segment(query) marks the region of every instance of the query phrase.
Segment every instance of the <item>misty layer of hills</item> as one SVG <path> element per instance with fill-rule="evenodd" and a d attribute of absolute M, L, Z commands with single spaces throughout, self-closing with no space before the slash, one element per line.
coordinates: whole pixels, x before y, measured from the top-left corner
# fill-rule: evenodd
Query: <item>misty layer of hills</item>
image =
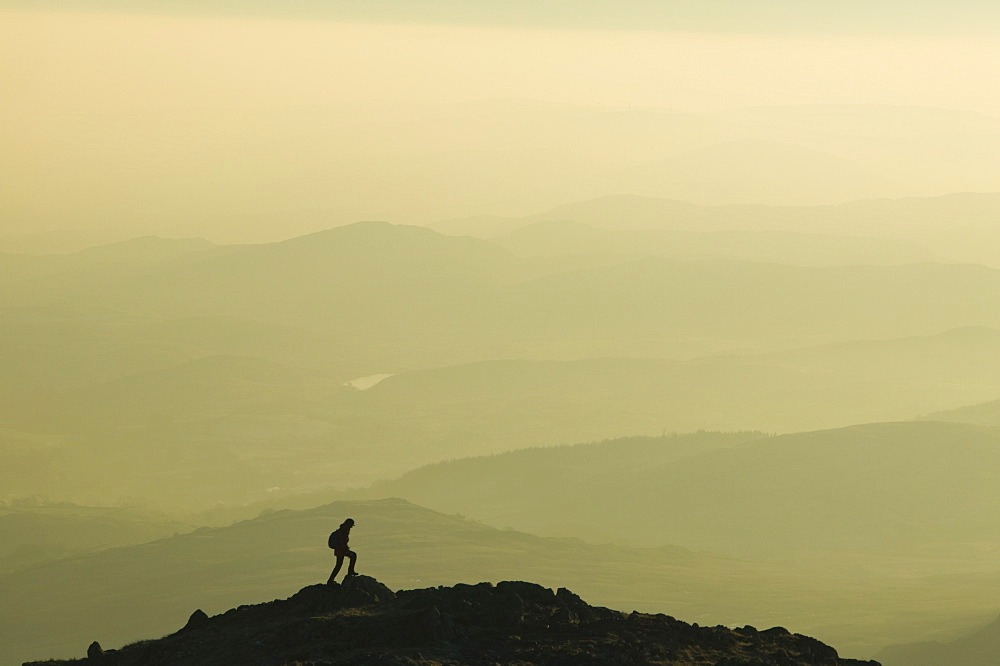
<path fill-rule="evenodd" d="M 22 501 L 12 506 L 0 506 L 0 575 L 37 563 L 126 544 L 136 544 L 192 530 L 195 526 L 163 514 L 135 509 L 111 507 L 85 507 L 69 504 L 41 504 L 29 501 Z"/>
<path fill-rule="evenodd" d="M 573 447 L 521 450 L 500 455 L 438 463 L 371 487 L 373 496 L 398 496 L 441 511 L 463 511 L 494 524 L 534 532 L 585 535 L 588 528 L 611 540 L 648 545 L 677 544 L 735 555 L 777 558 L 819 551 L 848 550 L 911 552 L 948 543 L 974 551 L 988 544 L 1000 545 L 995 528 L 1000 522 L 1000 509 L 994 501 L 1000 481 L 1000 430 L 978 426 L 935 422 L 868 424 L 835 430 L 756 438 L 751 435 L 693 435 L 675 438 L 616 441 Z"/>
<path fill-rule="evenodd" d="M 3 173 L 8 186 L 0 211 L 11 231 L 0 236 L 0 251 L 66 251 L 101 238 L 120 239 L 126 229 L 171 236 L 206 235 L 217 242 L 258 242 L 294 236 L 361 219 L 390 219 L 413 224 L 493 210 L 510 215 L 594 196 L 620 194 L 677 199 L 711 205 L 761 202 L 776 206 L 834 204 L 865 198 L 943 195 L 952 192 L 997 192 L 1000 119 L 953 109 L 876 105 L 817 105 L 745 108 L 702 114 L 642 108 L 613 109 L 519 100 L 495 100 L 461 104 L 373 103 L 288 107 L 242 112 L 237 120 L 225 109 L 164 109 L 105 115 L 52 111 L 33 118 L 45 131 L 47 150 L 33 150 L 34 132 L 10 132 L 3 138 L 10 155 L 31 155 Z M 967 237 L 985 253 L 992 250 Z"/>
<path fill-rule="evenodd" d="M 1000 198 L 994 193 L 959 193 L 933 198 L 875 199 L 820 206 L 772 206 L 756 204 L 702 205 L 662 198 L 616 195 L 567 204 L 521 218 L 476 217 L 447 220 L 430 225 L 443 233 L 489 238 L 530 256 L 557 253 L 557 241 L 571 248 L 628 251 L 643 255 L 660 254 L 721 257 L 812 264 L 862 263 L 873 264 L 895 264 L 910 261 L 937 260 L 998 265 L 996 219 Z"/>
<path fill-rule="evenodd" d="M 236 245 L 145 237 L 60 255 L 0 254 L 0 376 L 0 624 L 20 627 L 1 660 L 71 656 L 98 636 L 107 647 L 172 630 L 196 607 L 210 612 L 278 597 L 325 578 L 330 563 L 322 539 L 348 513 L 355 515 L 363 571 L 396 588 L 518 578 L 576 590 L 597 604 L 664 613 L 692 622 L 786 626 L 832 644 L 848 657 L 869 657 L 888 645 L 931 639 L 945 645 L 984 626 L 1000 609 L 997 569 L 1000 470 L 1000 263 L 994 255 L 1000 196 L 969 194 L 930 199 L 876 200 L 827 207 L 699 206 L 657 199 L 611 197 L 572 204 L 525 218 L 452 220 L 427 228 L 366 221 L 272 243 Z"/>
<path fill-rule="evenodd" d="M 5 354 L 1 384 L 7 498 L 39 493 L 61 500 L 139 497 L 165 489 L 158 498 L 197 508 L 205 502 L 257 500 L 271 493 L 341 484 L 360 485 L 439 459 L 639 434 L 709 429 L 784 432 L 908 418 L 994 399 L 1000 388 L 997 378 L 1000 272 L 977 265 L 898 262 L 922 251 L 893 240 L 853 237 L 838 259 L 836 243 L 810 259 L 806 246 L 824 247 L 812 237 L 788 233 L 789 244 L 776 244 L 774 232 L 742 228 L 739 241 L 702 231 L 699 252 L 670 237 L 576 246 L 567 237 L 520 241 L 515 253 L 498 241 L 446 236 L 422 228 L 365 222 L 273 244 L 236 246 L 145 238 L 64 255 L 4 255 L 0 315 Z M 751 237 L 784 264 L 749 261 L 731 248 L 752 248 Z M 587 212 L 609 219 L 608 200 L 576 206 L 578 218 Z M 365 391 L 344 384 L 369 375 L 393 375 Z M 651 221 L 626 205 L 617 219 L 648 227 Z M 689 224 L 658 207 L 661 225 Z M 730 211 L 734 228 L 747 223 L 737 211 Z M 116 466 L 102 464 L 107 451 L 115 451 Z M 855 264 L 861 254 L 883 264 Z"/>
<path fill-rule="evenodd" d="M 970 634 L 951 641 L 944 642 L 936 641 L 920 641 L 899 645 L 892 645 L 878 652 L 877 659 L 885 666 L 936 666 L 942 664 L 953 666 L 978 666 L 995 661 L 1000 645 L 1000 617 L 986 626 Z"/>

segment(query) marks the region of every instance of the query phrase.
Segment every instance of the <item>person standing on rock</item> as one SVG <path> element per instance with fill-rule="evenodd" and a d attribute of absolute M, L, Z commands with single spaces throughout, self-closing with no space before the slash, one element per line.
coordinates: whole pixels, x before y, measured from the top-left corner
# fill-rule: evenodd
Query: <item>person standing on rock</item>
<path fill-rule="evenodd" d="M 353 519 L 347 518 L 340 526 L 337 530 L 331 533 L 328 542 L 329 547 L 333 549 L 336 557 L 336 564 L 328 580 L 328 584 L 333 584 L 342 567 L 345 556 L 350 560 L 347 575 L 348 577 L 358 575 L 355 570 L 357 555 L 348 546 L 350 529 L 356 524 Z"/>

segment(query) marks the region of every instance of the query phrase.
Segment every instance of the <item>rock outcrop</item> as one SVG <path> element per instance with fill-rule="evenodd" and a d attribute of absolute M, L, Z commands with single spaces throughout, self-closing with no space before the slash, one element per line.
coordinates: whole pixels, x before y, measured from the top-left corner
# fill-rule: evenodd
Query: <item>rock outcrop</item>
<path fill-rule="evenodd" d="M 693 626 L 662 614 L 625 613 L 589 605 L 567 589 L 552 590 L 527 582 L 484 583 L 393 592 L 373 578 L 356 575 L 339 584 L 307 586 L 288 599 L 240 607 L 210 618 L 197 610 L 183 629 L 162 639 L 138 643 L 101 654 L 99 663 L 120 666 L 186 665 L 191 666 L 256 665 L 311 665 L 379 664 L 384 666 L 483 665 L 506 664 L 560 666 L 634 665 L 797 666 L 841 666 L 877 663 L 841 659 L 833 648 L 814 639 L 777 628 L 760 631 L 748 626 L 738 629 Z"/>

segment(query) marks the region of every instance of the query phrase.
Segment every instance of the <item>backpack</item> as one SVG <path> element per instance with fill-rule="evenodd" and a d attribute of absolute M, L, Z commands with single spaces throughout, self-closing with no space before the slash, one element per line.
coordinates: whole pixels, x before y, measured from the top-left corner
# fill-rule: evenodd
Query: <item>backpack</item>
<path fill-rule="evenodd" d="M 329 535 L 328 540 L 328 547 L 332 549 L 336 548 L 339 541 L 339 530 L 336 530 Z"/>

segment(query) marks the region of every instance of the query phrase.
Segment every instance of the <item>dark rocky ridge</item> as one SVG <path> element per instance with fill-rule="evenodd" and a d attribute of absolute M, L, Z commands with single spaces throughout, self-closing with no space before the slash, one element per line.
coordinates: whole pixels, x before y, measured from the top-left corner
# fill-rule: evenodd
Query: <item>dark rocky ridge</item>
<path fill-rule="evenodd" d="M 287 599 L 233 609 L 211 618 L 198 609 L 182 630 L 161 639 L 139 642 L 117 650 L 102 651 L 98 644 L 91 644 L 86 660 L 31 662 L 25 665 L 82 663 L 121 666 L 325 665 L 368 664 L 408 666 L 501 664 L 579 666 L 613 665 L 840 666 L 878 663 L 841 659 L 832 647 L 778 627 L 759 632 L 750 626 L 737 629 L 693 626 L 661 614 L 625 613 L 589 605 L 564 587 L 555 591 L 527 582 L 484 583 L 393 592 L 370 576 L 349 577 L 343 585 L 312 585 Z"/>

